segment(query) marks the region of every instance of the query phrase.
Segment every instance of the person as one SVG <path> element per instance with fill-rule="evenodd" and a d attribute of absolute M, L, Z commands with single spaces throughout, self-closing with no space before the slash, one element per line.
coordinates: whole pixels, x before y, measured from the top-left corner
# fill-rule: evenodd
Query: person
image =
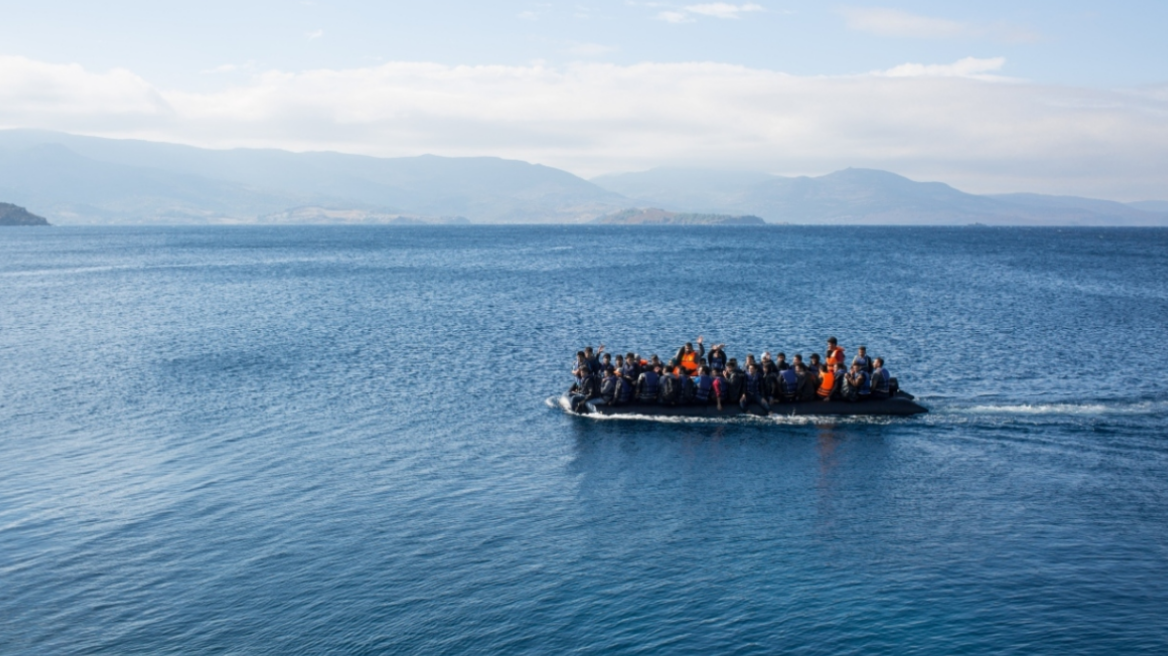
<path fill-rule="evenodd" d="M 779 379 L 779 372 L 772 361 L 764 360 L 762 372 L 763 378 L 763 395 L 771 405 L 782 400 L 781 386 Z"/>
<path fill-rule="evenodd" d="M 811 372 L 803 363 L 799 363 L 794 366 L 795 372 L 798 377 L 797 401 L 811 401 L 815 399 L 817 394 L 817 390 L 819 383 L 818 372 Z"/>
<path fill-rule="evenodd" d="M 775 357 L 775 366 L 777 371 L 781 372 L 789 369 L 789 365 L 786 360 L 786 356 L 784 352 L 779 352 Z"/>
<path fill-rule="evenodd" d="M 694 380 L 694 400 L 699 405 L 704 405 L 710 402 L 715 380 L 711 373 L 709 366 L 704 365 L 699 370 L 698 374 Z"/>
<path fill-rule="evenodd" d="M 593 374 L 599 374 L 601 370 L 601 365 L 599 361 L 599 354 L 604 353 L 605 347 L 602 343 L 598 349 L 594 354 L 592 346 L 586 346 L 584 352 L 587 365 Z"/>
<path fill-rule="evenodd" d="M 830 401 L 836 392 L 837 384 L 834 371 L 830 370 L 827 365 L 820 365 L 820 384 L 817 390 L 818 397 L 823 401 Z"/>
<path fill-rule="evenodd" d="M 859 363 L 853 363 L 849 371 L 845 374 L 841 389 L 841 396 L 848 401 L 853 402 L 865 400 L 869 397 L 871 392 L 868 373 L 862 367 Z"/>
<path fill-rule="evenodd" d="M 698 349 L 695 351 L 693 343 L 688 342 L 678 350 L 675 358 L 679 366 L 684 369 L 688 375 L 692 375 L 697 372 L 699 366 L 698 361 L 705 355 L 705 348 L 703 342 L 703 337 L 699 336 L 696 341 Z"/>
<path fill-rule="evenodd" d="M 600 389 L 600 395 L 603 399 L 606 405 L 616 405 L 618 395 L 620 387 L 621 379 L 616 373 L 615 368 L 611 365 L 607 365 L 604 371 L 604 376 L 601 382 Z"/>
<path fill-rule="evenodd" d="M 809 357 L 808 366 L 811 371 L 817 372 L 820 370 L 820 366 L 823 364 L 820 355 L 817 353 L 811 353 Z"/>
<path fill-rule="evenodd" d="M 603 353 L 600 358 L 600 372 L 603 374 L 607 367 L 612 366 L 612 361 L 610 353 Z"/>
<path fill-rule="evenodd" d="M 597 375 L 586 370 L 582 372 L 582 376 L 576 392 L 570 396 L 572 410 L 578 412 L 582 412 L 587 401 L 600 397 L 600 382 Z"/>
<path fill-rule="evenodd" d="M 721 374 L 725 368 L 727 363 L 727 357 L 724 351 L 724 344 L 718 344 L 713 346 L 708 357 L 709 366 L 714 374 Z"/>
<path fill-rule="evenodd" d="M 726 379 L 727 393 L 727 400 L 733 402 L 739 402 L 743 394 L 745 381 L 745 375 L 738 367 L 737 361 L 734 357 L 728 360 L 724 374 Z"/>
<path fill-rule="evenodd" d="M 681 392 L 680 377 L 671 368 L 664 371 L 660 379 L 660 402 L 662 405 L 675 406 L 679 404 L 681 399 Z"/>
<path fill-rule="evenodd" d="M 803 364 L 806 368 L 806 364 L 803 361 L 802 354 L 797 353 L 793 357 L 791 365 L 791 368 L 796 368 L 797 366 Z"/>
<path fill-rule="evenodd" d="M 656 403 L 658 398 L 660 374 L 661 368 L 659 364 L 657 366 L 649 368 L 642 372 L 638 378 L 636 384 L 636 396 L 639 401 L 645 403 Z"/>
<path fill-rule="evenodd" d="M 692 405 L 695 399 L 696 387 L 693 380 L 683 368 L 678 374 L 678 379 L 681 391 L 679 405 Z"/>
<path fill-rule="evenodd" d="M 783 401 L 790 402 L 796 401 L 798 397 L 800 378 L 796 369 L 787 368 L 778 372 L 777 376 L 778 388 L 778 398 Z M 797 366 L 802 368 L 802 363 Z"/>
<path fill-rule="evenodd" d="M 745 411 L 750 403 L 756 403 L 762 407 L 765 412 L 769 412 L 769 405 L 763 394 L 763 377 L 756 362 L 748 365 L 744 380 L 743 391 L 739 401 L 741 409 Z"/>
<path fill-rule="evenodd" d="M 629 352 L 625 358 L 624 366 L 621 371 L 623 377 L 627 379 L 631 383 L 635 383 L 642 372 L 640 368 L 638 359 L 635 353 Z"/>
<path fill-rule="evenodd" d="M 872 398 L 877 399 L 886 399 L 891 396 L 890 389 L 890 381 L 891 377 L 887 369 L 884 368 L 884 362 L 882 358 L 875 358 L 873 361 L 874 368 L 871 376 Z"/>
<path fill-rule="evenodd" d="M 753 354 L 748 353 L 745 362 L 744 369 L 749 371 L 750 366 L 757 364 L 755 357 Z"/>
<path fill-rule="evenodd" d="M 835 364 L 843 365 L 845 360 L 845 353 L 843 348 L 839 346 L 836 338 L 833 336 L 828 338 L 827 342 L 826 359 L 827 364 L 834 369 Z"/>
<path fill-rule="evenodd" d="M 859 364 L 869 376 L 873 370 L 873 364 L 871 358 L 867 356 L 866 347 L 862 345 L 857 348 L 858 353 L 851 363 L 854 364 Z"/>
<path fill-rule="evenodd" d="M 723 402 L 729 400 L 729 395 L 728 382 L 725 376 L 726 372 L 724 368 L 722 371 L 717 372 L 713 379 L 712 386 L 713 393 L 717 408 L 720 412 L 723 408 Z"/>
<path fill-rule="evenodd" d="M 586 358 L 585 351 L 578 351 L 572 369 L 572 374 L 578 383 L 581 381 L 583 372 L 588 371 L 589 369 Z"/>

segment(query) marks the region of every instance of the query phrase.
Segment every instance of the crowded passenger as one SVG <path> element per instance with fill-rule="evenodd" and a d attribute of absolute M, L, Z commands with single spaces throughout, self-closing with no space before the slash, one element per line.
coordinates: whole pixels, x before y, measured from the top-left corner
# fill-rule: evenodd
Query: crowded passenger
<path fill-rule="evenodd" d="M 609 405 L 621 405 L 633 402 L 671 406 L 714 405 L 720 410 L 731 401 L 746 411 L 753 403 L 765 413 L 777 404 L 817 401 L 837 401 L 858 402 L 889 399 L 897 394 L 896 382 L 885 367 L 883 359 L 869 357 L 866 346 L 860 346 L 849 368 L 844 365 L 845 351 L 834 336 L 827 339 L 826 360 L 812 352 L 805 363 L 801 353 L 795 353 L 789 364 L 785 353 L 779 352 L 773 357 L 768 350 L 758 360 L 748 352 L 742 369 L 736 358 L 727 357 L 724 344 L 713 345 L 707 355 L 703 339 L 700 335 L 694 342 L 687 342 L 666 365 L 654 354 L 647 360 L 633 352 L 613 356 L 605 352 L 604 344 L 594 350 L 590 345 L 578 352 L 571 371 L 575 381 L 571 394 L 573 409 L 579 409 L 583 403 L 594 400 Z"/>

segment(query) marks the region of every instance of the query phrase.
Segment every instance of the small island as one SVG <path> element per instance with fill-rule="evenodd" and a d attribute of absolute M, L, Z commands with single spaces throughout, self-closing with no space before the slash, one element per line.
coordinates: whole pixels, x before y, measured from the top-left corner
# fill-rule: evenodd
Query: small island
<path fill-rule="evenodd" d="M 44 218 L 29 212 L 24 208 L 10 203 L 0 203 L 0 226 L 47 226 L 51 224 Z"/>
<path fill-rule="evenodd" d="M 762 218 L 752 215 L 738 216 L 715 214 L 687 213 L 672 212 L 656 208 L 648 208 L 642 209 L 633 208 L 595 218 L 594 223 L 614 225 L 729 225 L 738 226 L 765 225 L 766 223 Z"/>

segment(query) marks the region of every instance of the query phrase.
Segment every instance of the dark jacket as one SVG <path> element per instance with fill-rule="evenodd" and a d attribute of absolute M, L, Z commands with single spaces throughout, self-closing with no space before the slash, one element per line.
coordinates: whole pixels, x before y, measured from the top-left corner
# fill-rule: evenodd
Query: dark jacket
<path fill-rule="evenodd" d="M 744 391 L 745 381 L 745 374 L 739 369 L 727 369 L 726 373 L 727 385 L 727 394 L 728 398 L 736 402 L 740 399 Z"/>
<path fill-rule="evenodd" d="M 608 405 L 614 405 L 621 380 L 617 375 L 606 376 L 602 380 L 600 386 L 600 395 Z"/>
<path fill-rule="evenodd" d="M 636 383 L 636 393 L 638 400 L 645 402 L 656 402 L 659 391 L 659 376 L 653 370 L 647 370 L 641 374 Z"/>

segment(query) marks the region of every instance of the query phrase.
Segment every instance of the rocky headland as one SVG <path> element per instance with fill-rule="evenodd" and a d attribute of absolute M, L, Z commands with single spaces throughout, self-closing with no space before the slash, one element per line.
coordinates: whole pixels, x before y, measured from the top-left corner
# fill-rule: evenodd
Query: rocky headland
<path fill-rule="evenodd" d="M 51 224 L 44 218 L 29 212 L 24 208 L 10 203 L 0 203 L 0 226 L 47 226 Z"/>

